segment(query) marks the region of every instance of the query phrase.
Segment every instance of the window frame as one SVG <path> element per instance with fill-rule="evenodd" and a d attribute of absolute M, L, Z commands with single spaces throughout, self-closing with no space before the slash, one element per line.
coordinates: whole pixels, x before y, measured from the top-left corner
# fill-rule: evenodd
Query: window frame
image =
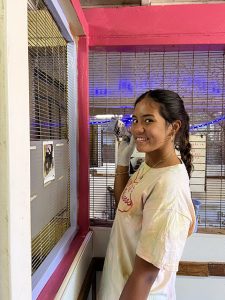
<path fill-rule="evenodd" d="M 70 122 L 68 121 L 70 141 L 70 219 L 71 225 L 65 233 L 32 276 L 32 295 L 33 299 L 36 299 L 68 251 L 71 243 L 78 232 L 77 219 L 78 202 L 77 189 L 77 151 L 73 151 L 77 148 L 77 130 L 78 126 L 77 97 L 78 99 L 77 92 L 78 87 L 77 82 L 77 46 L 71 33 L 64 13 L 59 4 L 56 0 L 45 0 L 45 4 L 46 4 L 55 21 L 59 27 L 63 36 L 67 42 L 67 52 L 68 74 L 68 102 L 73 109 L 68 110 L 68 118 Z"/>

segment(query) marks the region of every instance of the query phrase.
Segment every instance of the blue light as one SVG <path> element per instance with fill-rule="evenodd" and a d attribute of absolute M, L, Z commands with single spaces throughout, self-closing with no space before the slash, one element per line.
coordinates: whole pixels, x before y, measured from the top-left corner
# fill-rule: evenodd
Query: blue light
<path fill-rule="evenodd" d="M 103 121 L 92 121 L 88 123 L 91 125 L 98 125 L 105 124 L 111 122 L 111 120 L 103 120 L 105 121 L 101 120 Z"/>
<path fill-rule="evenodd" d="M 113 99 L 117 100 L 121 98 L 133 98 L 147 90 L 152 89 L 161 88 L 163 85 L 163 75 L 157 74 L 157 77 L 151 76 L 151 80 L 146 79 L 146 77 L 143 73 L 143 79 L 140 73 L 138 80 L 132 80 L 133 74 L 130 74 L 130 78 L 122 78 L 118 78 L 115 83 L 115 78 L 109 79 L 107 85 L 103 82 L 98 84 L 98 86 L 90 87 L 90 96 L 100 98 L 109 97 Z M 218 96 L 222 95 L 223 91 L 223 87 L 219 80 L 213 79 L 209 80 L 206 74 L 201 74 L 201 76 L 198 74 L 193 75 L 193 74 L 184 75 L 179 78 L 175 75 L 169 74 L 170 76 L 168 84 L 163 87 L 169 89 L 176 90 L 178 83 L 180 88 L 182 91 L 182 97 L 189 97 L 192 93 L 198 97 L 213 96 Z M 169 76 L 166 73 L 165 76 Z"/>
<path fill-rule="evenodd" d="M 123 91 L 131 93 L 133 93 L 133 87 L 132 82 L 126 79 L 120 79 L 119 82 L 119 88 L 118 86 L 119 91 Z"/>
<path fill-rule="evenodd" d="M 221 116 L 220 118 L 217 118 L 208 122 L 196 125 L 194 125 L 190 126 L 190 131 L 193 131 L 203 127 L 205 127 L 209 125 L 218 123 L 224 120 L 225 120 L 225 116 Z"/>
<path fill-rule="evenodd" d="M 107 89 L 105 88 L 95 88 L 94 95 L 97 96 L 107 96 Z"/>
<path fill-rule="evenodd" d="M 221 117 L 215 119 L 208 122 L 203 123 L 195 125 L 190 125 L 190 131 L 194 131 L 201 128 L 205 127 L 209 125 L 218 123 L 224 120 L 225 120 L 225 116 L 221 116 Z M 121 120 L 123 121 L 126 127 L 130 127 L 131 126 L 132 118 L 130 115 L 124 115 Z M 92 121 L 88 124 L 93 125 L 98 125 L 105 124 L 111 122 L 111 120 L 106 120 L 102 121 Z"/>
<path fill-rule="evenodd" d="M 60 127 L 64 127 L 67 125 L 60 123 L 56 123 L 40 122 L 32 122 L 31 125 L 31 127 L 42 127 L 51 128 Z"/>

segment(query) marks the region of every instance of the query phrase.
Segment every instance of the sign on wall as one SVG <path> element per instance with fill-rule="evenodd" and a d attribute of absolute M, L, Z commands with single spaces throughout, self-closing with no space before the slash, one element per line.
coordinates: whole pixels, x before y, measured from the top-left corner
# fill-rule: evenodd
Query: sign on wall
<path fill-rule="evenodd" d="M 192 146 L 192 150 L 194 170 L 191 177 L 190 183 L 190 187 L 192 192 L 204 192 L 205 190 L 205 183 L 206 177 L 205 179 L 206 169 L 206 135 L 190 135 L 190 142 Z"/>

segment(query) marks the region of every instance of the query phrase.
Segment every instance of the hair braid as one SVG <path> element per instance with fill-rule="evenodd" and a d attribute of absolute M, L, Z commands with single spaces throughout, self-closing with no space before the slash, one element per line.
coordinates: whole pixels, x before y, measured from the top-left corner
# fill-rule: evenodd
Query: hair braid
<path fill-rule="evenodd" d="M 178 146 L 177 144 L 176 149 L 180 151 L 182 161 L 183 161 L 186 167 L 189 177 L 189 178 L 191 177 L 191 173 L 193 169 L 193 165 L 192 163 L 193 157 L 191 153 L 191 145 L 189 139 L 189 117 L 190 116 L 186 115 L 186 121 L 183 125 L 183 129 L 181 126 L 181 131 L 179 135 Z"/>

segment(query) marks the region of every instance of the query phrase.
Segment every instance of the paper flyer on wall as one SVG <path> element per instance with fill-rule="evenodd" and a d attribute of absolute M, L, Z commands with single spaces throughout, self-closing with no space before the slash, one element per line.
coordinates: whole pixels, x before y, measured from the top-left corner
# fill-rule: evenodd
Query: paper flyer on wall
<path fill-rule="evenodd" d="M 54 152 L 54 148 L 53 141 L 43 141 L 43 172 L 44 184 L 55 179 L 55 167 Z"/>

